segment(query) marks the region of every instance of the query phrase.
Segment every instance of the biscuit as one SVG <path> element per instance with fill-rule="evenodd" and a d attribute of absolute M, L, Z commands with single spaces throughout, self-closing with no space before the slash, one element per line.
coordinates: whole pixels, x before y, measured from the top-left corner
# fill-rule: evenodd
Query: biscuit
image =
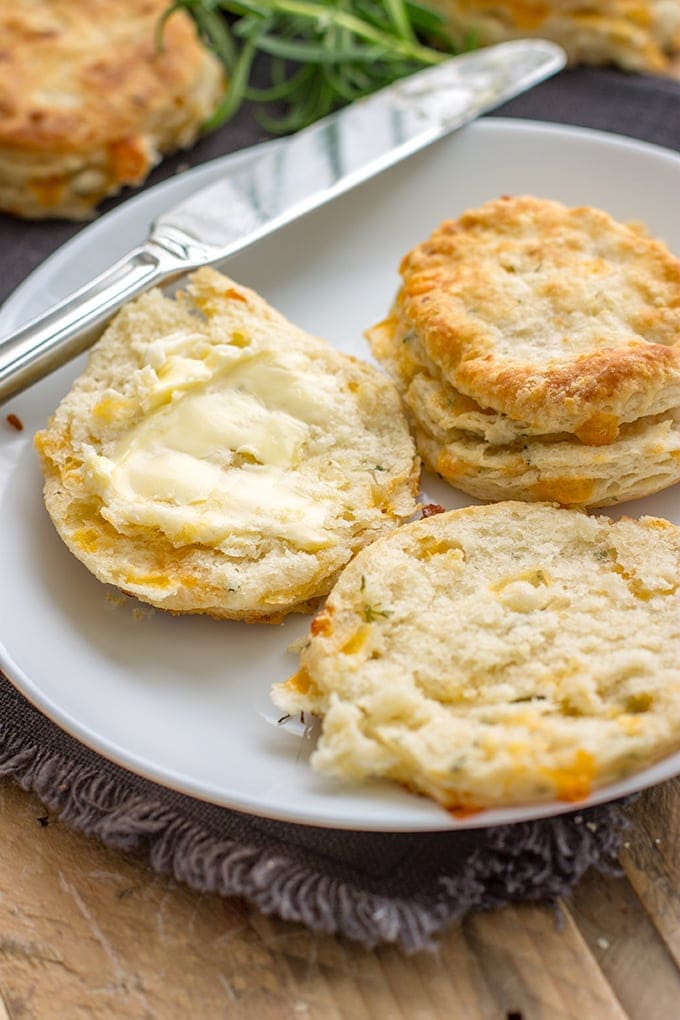
<path fill-rule="evenodd" d="M 528 196 L 499 198 L 444 224 L 401 261 L 402 284 L 394 312 L 395 343 L 409 343 L 414 335 L 445 381 L 480 404 L 546 433 L 579 431 L 594 416 L 605 416 L 615 426 L 680 405 L 680 260 L 638 227 L 615 222 L 606 212 L 587 207 L 568 208 L 554 201 Z"/>
<path fill-rule="evenodd" d="M 361 552 L 342 573 L 320 614 L 314 619 L 298 672 L 272 690 L 275 704 L 287 713 L 312 712 L 323 717 L 321 735 L 311 760 L 313 767 L 353 782 L 383 776 L 435 799 L 448 810 L 466 812 L 498 805 L 585 798 L 595 789 L 643 767 L 680 748 L 680 529 L 661 519 L 611 521 L 544 503 L 505 502 L 447 512 L 398 529 Z"/>
<path fill-rule="evenodd" d="M 173 300 L 154 290 L 122 310 L 93 350 L 87 368 L 36 440 L 45 476 L 45 504 L 64 543 L 97 577 L 159 608 L 250 621 L 278 622 L 289 611 L 306 611 L 331 588 L 336 575 L 357 550 L 414 514 L 420 467 L 396 389 L 380 371 L 296 329 L 255 293 L 206 268 L 192 275 L 187 293 Z"/>
<path fill-rule="evenodd" d="M 680 6 L 673 0 L 602 0 L 585 4 L 579 0 L 481 0 L 428 0 L 428 5 L 442 13 L 454 41 L 463 46 L 470 37 L 479 45 L 491 44 L 510 39 L 534 36 L 553 40 L 564 47 L 571 63 L 612 64 L 634 71 L 665 73 L 670 72 L 670 58 L 680 47 Z"/>
<path fill-rule="evenodd" d="M 174 12 L 165 25 L 162 50 L 156 47 L 157 21 L 168 6 L 166 0 L 101 0 L 89 5 L 76 0 L 21 0 L 0 10 L 0 209 L 25 217 L 64 217 L 76 219 L 89 218 L 98 202 L 127 184 L 139 184 L 164 154 L 192 144 L 206 118 L 214 111 L 225 90 L 222 66 L 199 42 L 190 19 L 184 12 Z"/>

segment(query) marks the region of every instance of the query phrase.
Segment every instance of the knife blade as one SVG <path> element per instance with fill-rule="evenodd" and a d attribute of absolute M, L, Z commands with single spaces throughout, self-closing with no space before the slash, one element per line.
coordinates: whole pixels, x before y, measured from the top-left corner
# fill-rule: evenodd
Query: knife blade
<path fill-rule="evenodd" d="M 555 44 L 542 40 L 516 40 L 455 57 L 399 81 L 336 112 L 295 135 L 270 141 L 223 158 L 220 177 L 160 215 L 152 226 L 148 240 L 50 310 L 0 341 L 0 404 L 86 349 L 97 339 L 116 310 L 150 286 L 166 284 L 199 267 L 220 263 L 267 235 L 324 204 L 557 72 L 565 65 L 565 53 Z"/>

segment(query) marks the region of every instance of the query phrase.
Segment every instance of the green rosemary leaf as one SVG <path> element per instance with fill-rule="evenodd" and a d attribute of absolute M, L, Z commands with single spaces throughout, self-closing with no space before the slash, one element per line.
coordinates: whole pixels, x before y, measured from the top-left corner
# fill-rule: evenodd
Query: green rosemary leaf
<path fill-rule="evenodd" d="M 447 41 L 445 29 L 445 19 L 443 14 L 412 0 L 406 0 L 405 5 L 408 18 L 415 31 L 426 35 L 431 38 L 440 38 Z"/>
<path fill-rule="evenodd" d="M 260 88 L 249 86 L 245 94 L 245 98 L 253 102 L 271 103 L 280 101 L 306 83 L 315 72 L 314 68 L 310 66 L 303 66 L 293 75 L 287 79 L 272 76 L 274 83 L 268 88 Z"/>
<path fill-rule="evenodd" d="M 417 41 L 403 0 L 385 0 L 385 7 L 395 28 L 403 39 L 413 42 Z"/>
<path fill-rule="evenodd" d="M 415 0 L 173 0 L 158 22 L 157 40 L 161 49 L 164 25 L 174 12 L 184 9 L 193 19 L 200 37 L 226 67 L 229 93 L 204 127 L 211 129 L 231 119 L 245 98 L 263 105 L 257 119 L 271 133 L 286 133 L 303 128 L 334 109 L 382 87 L 425 66 L 435 65 L 455 51 L 441 17 Z M 255 86 L 250 83 L 253 61 L 260 54 L 259 68 L 266 70 L 269 81 Z M 271 102 L 283 107 L 280 117 L 272 114 L 265 107 Z"/>
<path fill-rule="evenodd" d="M 259 37 L 258 46 L 260 50 L 274 56 L 279 56 L 289 60 L 301 63 L 329 64 L 356 61 L 361 62 L 372 63 L 384 56 L 384 50 L 377 47 L 354 47 L 341 51 L 334 51 L 323 45 L 310 42 L 298 42 L 293 40 L 278 38 L 273 35 L 264 34 Z"/>
<path fill-rule="evenodd" d="M 204 126 L 206 130 L 210 130 L 229 120 L 235 113 L 240 106 L 244 98 L 252 64 L 256 50 L 256 39 L 248 39 L 244 45 L 235 63 L 229 83 L 229 88 L 224 98 L 218 108 L 206 122 Z"/>
<path fill-rule="evenodd" d="M 336 96 L 348 103 L 360 97 L 363 93 L 361 89 L 353 85 L 351 79 L 336 68 L 332 66 L 324 66 L 323 71 L 325 77 Z"/>

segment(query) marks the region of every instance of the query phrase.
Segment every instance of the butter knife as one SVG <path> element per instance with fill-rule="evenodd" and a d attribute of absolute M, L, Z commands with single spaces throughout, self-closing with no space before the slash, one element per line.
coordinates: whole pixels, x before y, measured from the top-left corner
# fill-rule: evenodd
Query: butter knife
<path fill-rule="evenodd" d="M 167 283 L 198 267 L 220 263 L 269 234 L 354 187 L 563 68 L 566 59 L 560 47 L 543 40 L 517 40 L 461 55 L 405 78 L 329 116 L 291 137 L 273 140 L 221 159 L 223 175 L 160 215 L 150 229 L 149 239 L 60 303 L 0 341 L 0 402 L 10 398 L 92 345 L 119 307 L 151 286 Z"/>

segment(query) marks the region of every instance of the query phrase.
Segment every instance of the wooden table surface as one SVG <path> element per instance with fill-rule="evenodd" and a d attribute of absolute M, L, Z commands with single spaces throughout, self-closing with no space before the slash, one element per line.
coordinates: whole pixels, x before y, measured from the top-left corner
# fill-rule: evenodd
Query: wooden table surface
<path fill-rule="evenodd" d="M 4 847 L 0 859 L 0 1020 L 107 1018 L 178 1020 L 225 1018 L 256 1020 L 533 1020 L 679 1020 L 680 1009 L 680 779 L 646 792 L 631 811 L 632 825 L 623 849 L 621 877 L 588 873 L 557 913 L 549 906 L 521 906 L 470 916 L 443 936 L 436 950 L 407 957 L 392 947 L 368 951 L 344 939 L 314 936 L 298 925 L 263 916 L 242 901 L 202 895 L 151 871 L 143 859 L 107 848 L 71 830 L 47 814 L 37 798 L 9 782 L 0 785 L 0 812 Z"/>

